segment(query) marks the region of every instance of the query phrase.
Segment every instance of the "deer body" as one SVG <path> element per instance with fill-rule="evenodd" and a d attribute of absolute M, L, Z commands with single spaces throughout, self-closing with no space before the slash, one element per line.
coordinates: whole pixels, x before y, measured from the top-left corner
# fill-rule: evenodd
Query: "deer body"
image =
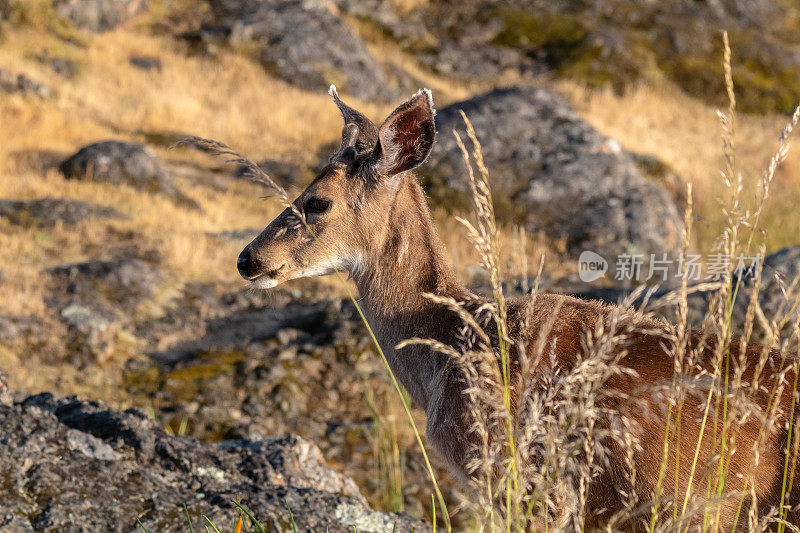
<path fill-rule="evenodd" d="M 395 375 L 427 416 L 427 438 L 450 468 L 463 480 L 470 479 L 469 462 L 475 447 L 470 429 L 473 423 L 458 366 L 448 356 L 419 343 L 398 349 L 397 344 L 411 338 L 432 339 L 457 348 L 463 321 L 455 312 L 425 296 L 431 294 L 477 305 L 483 301 L 461 286 L 449 264 L 442 242 L 438 238 L 423 191 L 409 171 L 426 159 L 434 138 L 432 99 L 423 91 L 398 108 L 379 129 L 361 114 L 341 102 L 332 87 L 331 93 L 344 118 L 341 148 L 310 186 L 243 251 L 238 264 L 240 273 L 257 287 L 269 288 L 289 279 L 347 270 L 358 288 L 362 307 Z M 564 296 L 545 294 L 508 302 L 509 337 L 517 339 L 523 351 L 515 356 L 570 369 L 585 351 L 585 339 L 615 308 Z M 587 498 L 586 526 L 600 526 L 625 505 L 623 492 L 651 496 L 658 482 L 665 429 L 664 416 L 640 416 L 641 440 L 632 455 L 637 474 L 632 488 L 623 450 L 618 448 L 600 477 L 590 485 Z M 652 394 L 643 385 L 670 384 L 675 370 L 668 340 L 671 326 L 651 319 L 629 334 L 621 364 L 632 370 L 631 374 L 611 377 L 606 385 L 653 404 Z M 759 463 L 756 494 L 763 509 L 776 505 L 780 498 L 786 434 L 771 435 Z M 689 474 L 683 466 L 690 464 L 699 441 L 701 463 L 713 454 L 708 437 L 701 439 L 699 425 L 687 423 L 680 434 L 681 465 L 677 493 L 684 494 Z M 745 422 L 731 471 L 745 473 L 752 458 L 751 446 L 758 434 L 760 421 Z M 721 507 L 721 523 L 733 528 L 739 500 L 735 498 Z M 789 503 L 800 501 L 800 473 L 789 491 Z M 665 494 L 675 493 L 675 476 L 667 476 L 663 483 Z M 707 346 L 698 364 L 710 367 L 713 346 Z M 739 478 L 732 476 L 728 489 L 750 491 Z M 688 397 L 685 409 L 694 415 L 702 400 Z M 542 343 L 552 347 L 552 358 L 536 356 Z M 748 358 L 758 358 L 761 346 L 747 346 Z M 693 332 L 689 345 L 697 347 L 702 338 Z M 695 483 L 703 490 L 706 475 L 696 475 Z M 623 408 L 610 398 L 605 400 L 609 409 Z M 800 523 L 796 509 L 788 520 Z M 732 343 L 732 356 L 738 357 L 737 343 Z M 792 400 L 787 393 L 781 400 L 786 405 Z M 674 462 L 666 466 L 674 472 Z"/>

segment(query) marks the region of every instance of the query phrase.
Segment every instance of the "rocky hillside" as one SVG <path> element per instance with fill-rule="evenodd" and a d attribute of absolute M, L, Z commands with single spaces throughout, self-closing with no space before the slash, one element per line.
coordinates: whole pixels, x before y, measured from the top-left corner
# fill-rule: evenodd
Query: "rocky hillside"
<path fill-rule="evenodd" d="M 305 87 L 322 87 L 332 72 L 339 72 L 344 86 L 360 97 L 386 99 L 413 79 L 367 49 L 361 40 L 386 39 L 434 71 L 471 80 L 488 80 L 507 75 L 527 77 L 543 74 L 576 79 L 595 87 L 610 86 L 618 90 L 637 82 L 668 78 L 692 95 L 717 103 L 726 101 L 721 64 L 721 30 L 727 30 L 737 57 L 733 80 L 744 90 L 740 105 L 747 112 L 792 111 L 799 94 L 793 83 L 800 73 L 800 49 L 795 35 L 800 24 L 800 8 L 791 0 L 740 2 L 731 1 L 691 2 L 680 0 L 632 3 L 614 0 L 557 3 L 535 0 L 516 0 L 499 4 L 481 1 L 394 2 L 381 0 L 321 2 L 233 0 L 208 0 L 208 15 L 190 35 L 206 44 L 225 42 L 232 46 L 245 46 L 268 70 Z"/>
<path fill-rule="evenodd" d="M 594 86 L 610 86 L 619 90 L 634 82 L 668 78 L 693 95 L 714 102 L 725 102 L 721 62 L 721 30 L 728 30 L 736 57 L 734 81 L 743 91 L 740 107 L 751 112 L 774 110 L 791 112 L 800 94 L 794 83 L 800 73 L 800 44 L 796 38 L 800 20 L 800 7 L 790 0 L 738 2 L 734 0 L 637 2 L 606 0 L 595 2 L 549 2 L 545 0 L 515 0 L 498 5 L 492 2 L 468 1 L 418 2 L 404 9 L 389 1 L 339 0 L 339 8 L 366 26 L 376 28 L 435 70 L 472 79 L 491 78 L 508 73 L 537 74 L 543 73 L 579 80 Z"/>
<path fill-rule="evenodd" d="M 290 531 L 292 519 L 299 531 L 362 532 L 429 531 L 429 525 L 404 515 L 380 513 L 370 509 L 352 480 L 327 468 L 317 446 L 296 436 L 277 439 L 224 441 L 209 445 L 191 438 L 169 435 L 141 410 L 113 411 L 101 404 L 43 394 L 13 398 L 0 375 L 0 507 L 0 530 L 11 533 L 34 531 L 135 531 L 138 519 L 149 531 L 189 531 L 188 519 L 199 529 L 208 524 L 204 516 L 221 529 L 227 529 L 240 513 L 234 502 L 254 510 L 266 531 Z"/>
<path fill-rule="evenodd" d="M 734 82 L 743 89 L 739 108 L 748 112 L 791 111 L 800 95 L 794 83 L 800 73 L 800 45 L 796 39 L 800 10 L 792 0 L 737 2 L 732 0 L 643 2 L 632 3 L 619 0 L 555 3 L 538 0 L 516 0 L 499 5 L 481 1 L 394 2 L 386 0 L 353 1 L 247 0 L 205 0 L 186 8 L 182 2 L 164 4 L 170 17 L 157 26 L 211 51 L 220 44 L 244 51 L 274 75 L 307 89 L 322 89 L 332 80 L 359 98 L 387 101 L 419 81 L 393 60 L 371 52 L 368 43 L 375 40 L 389 41 L 435 72 L 471 80 L 491 80 L 501 76 L 527 77 L 543 74 L 579 80 L 592 86 L 610 86 L 620 91 L 631 83 L 669 79 L 688 93 L 715 103 L 726 102 L 721 63 L 721 30 L 727 30 L 735 53 Z M 63 22 L 95 32 L 108 31 L 148 12 L 151 4 L 144 0 L 96 1 L 54 0 L 48 23 L 63 28 Z M 0 5 L 0 20 L 41 19 L 42 1 L 28 7 L 20 0 L 4 0 Z"/>
<path fill-rule="evenodd" d="M 235 257 L 281 207 L 260 199 L 265 190 L 244 180 L 242 171 L 189 146 L 169 148 L 188 134 L 218 139 L 260 162 L 263 169 L 293 191 L 307 183 L 340 139 L 341 118 L 325 91 L 336 82 L 343 97 L 377 121 L 419 86 L 433 88 L 439 136 L 431 158 L 419 171 L 455 267 L 465 282 L 485 292 L 485 272 L 451 215 L 467 210 L 465 169 L 451 130 L 464 134 L 463 110 L 474 123 L 492 179 L 509 293 L 528 290 L 542 254 L 547 257 L 541 288 L 616 302 L 631 290 L 606 277 L 596 287 L 576 282 L 576 256 L 588 248 L 611 259 L 621 253 L 676 254 L 680 250 L 687 175 L 700 182 L 695 207 L 713 204 L 718 189 L 719 131 L 712 106 L 722 96 L 718 32 L 729 28 L 742 109 L 783 111 L 798 94 L 797 8 L 788 2 L 508 2 L 501 7 L 483 2 L 268 0 L 0 0 L 0 316 L 0 366 L 18 394 L 0 393 L 0 531 L 114 529 L 130 531 L 137 516 L 153 532 L 185 526 L 181 505 L 186 504 L 197 528 L 201 513 L 228 527 L 237 510 L 230 500 L 240 499 L 274 530 L 286 530 L 289 506 L 301 530 L 362 531 L 426 529 L 405 516 L 370 511 L 404 509 L 418 518 L 431 517 L 429 478 L 388 378 L 353 305 L 335 280 L 302 280 L 266 293 L 247 289 L 236 274 Z M 783 287 L 800 271 L 795 246 L 767 257 L 762 305 L 768 310 L 781 304 Z M 797 243 L 798 170 L 775 177 L 785 209 L 767 221 L 786 235 L 771 250 Z M 767 139 L 740 159 L 746 172 L 763 163 L 782 117 L 741 117 L 742 137 Z M 434 465 L 451 509 L 458 502 L 457 489 L 440 463 Z M 695 226 L 716 237 L 714 216 L 700 210 Z M 743 321 L 749 283 L 733 310 L 737 328 Z M 691 300 L 693 314 L 707 303 L 702 292 Z M 456 529 L 469 523 L 470 516 L 455 516 Z"/>

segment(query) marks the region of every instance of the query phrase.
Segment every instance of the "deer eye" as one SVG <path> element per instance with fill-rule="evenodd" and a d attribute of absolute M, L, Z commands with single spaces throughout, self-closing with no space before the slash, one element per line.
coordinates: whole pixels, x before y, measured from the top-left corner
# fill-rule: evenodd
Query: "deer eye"
<path fill-rule="evenodd" d="M 329 210 L 332 202 L 330 200 L 317 197 L 312 197 L 305 202 L 304 209 L 307 218 L 321 215 Z"/>

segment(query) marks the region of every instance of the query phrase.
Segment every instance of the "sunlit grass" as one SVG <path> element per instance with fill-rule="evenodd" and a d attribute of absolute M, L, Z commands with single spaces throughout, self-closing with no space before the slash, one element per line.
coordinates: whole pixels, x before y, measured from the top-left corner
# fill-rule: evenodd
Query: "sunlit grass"
<path fill-rule="evenodd" d="M 0 198 L 31 199 L 50 195 L 112 205 L 130 217 L 124 221 L 82 223 L 74 228 L 57 227 L 47 231 L 20 228 L 0 219 L 0 267 L 6 279 L 0 286 L 4 314 L 21 315 L 46 313 L 41 272 L 52 265 L 90 258 L 87 251 L 101 249 L 116 238 L 110 232 L 134 232 L 138 245 L 161 252 L 171 283 L 178 286 L 189 281 L 228 283 L 239 282 L 233 263 L 242 245 L 208 236 L 218 231 L 262 226 L 277 213 L 279 205 L 257 201 L 263 190 L 249 183 L 230 183 L 224 193 L 179 179 L 179 186 L 203 205 L 203 213 L 185 210 L 167 199 L 108 184 L 65 181 L 52 170 L 44 174 L 26 167 L 18 153 L 27 150 L 51 150 L 66 155 L 88 142 L 108 138 L 142 140 L 141 131 L 183 132 L 219 139 L 254 157 L 284 158 L 309 166 L 319 161 L 321 150 L 335 139 L 341 120 L 326 94 L 305 92 L 268 76 L 259 65 L 225 52 L 214 58 L 188 55 L 181 45 L 169 39 L 125 30 L 96 37 L 84 35 L 85 49 L 41 31 L 4 29 L 5 40 L 0 46 L 0 67 L 22 72 L 57 89 L 52 101 L 14 95 L 0 99 Z M 695 236 L 691 247 L 706 251 L 728 223 L 717 202 L 720 186 L 719 121 L 712 108 L 680 93 L 674 87 L 632 87 L 622 95 L 601 91 L 591 91 L 565 80 L 556 84 L 582 116 L 632 150 L 656 154 L 694 187 Z M 760 238 L 768 251 L 797 242 L 800 220 L 796 213 L 800 199 L 800 153 L 792 151 L 774 176 L 772 201 L 764 208 L 759 225 L 770 230 Z M 18 370 L 11 375 L 17 386 L 31 391 L 51 386 L 104 398 L 114 394 L 114 386 L 102 374 L 119 368 L 97 368 L 91 380 L 75 369 L 66 369 L 57 376 L 45 376 L 23 353 L 0 352 L 0 368 Z M 757 182 L 786 117 L 741 116 L 737 118 L 737 167 L 749 187 Z M 512 228 L 499 228 L 491 237 L 498 242 L 496 264 L 510 276 L 533 277 L 547 246 L 538 236 L 518 236 Z M 464 280 L 482 256 L 455 229 L 458 223 L 440 213 L 436 218 L 458 272 Z M 33 57 L 43 48 L 78 61 L 80 69 L 77 80 L 62 80 Z M 142 72 L 127 65 L 129 55 L 157 55 L 165 65 L 160 72 Z M 441 79 L 432 80 L 445 101 L 466 96 L 473 90 Z M 403 471 L 394 471 L 387 480 L 390 508 L 402 501 Z M 158 153 L 167 159 L 188 159 L 210 165 L 207 156 L 160 148 Z M 410 436 L 378 435 L 392 455 L 392 470 L 402 461 L 391 440 Z M 573 265 L 563 264 L 557 254 L 548 253 L 545 270 L 569 272 Z M 385 106 L 360 104 L 370 117 L 386 112 Z M 755 201 L 748 194 L 740 198 L 742 209 L 754 208 Z M 528 252 L 519 258 L 518 238 L 526 239 Z M 329 281 L 336 295 L 347 294 L 337 280 Z M 429 74 L 407 62 L 422 79 Z M 385 45 L 373 42 L 373 49 L 386 51 Z M 708 403 L 711 417 L 718 406 Z"/>

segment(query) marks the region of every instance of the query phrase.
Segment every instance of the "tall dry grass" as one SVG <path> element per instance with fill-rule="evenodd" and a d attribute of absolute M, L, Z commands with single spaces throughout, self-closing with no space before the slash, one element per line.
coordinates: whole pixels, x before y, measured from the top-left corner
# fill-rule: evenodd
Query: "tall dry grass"
<path fill-rule="evenodd" d="M 689 279 L 684 268 L 681 287 L 661 301 L 676 308 L 677 324 L 667 329 L 675 373 L 670 387 L 652 383 L 650 392 L 663 410 L 663 446 L 657 486 L 653 493 L 637 494 L 635 449 L 641 445 L 641 415 L 649 406 L 605 385 L 613 375 L 638 376 L 623 363 L 628 335 L 652 328 L 646 303 L 632 315 L 629 309 L 641 291 L 610 311 L 583 339 L 584 348 L 573 368 L 558 368 L 554 346 L 538 345 L 532 355 L 511 332 L 528 328 L 508 323 L 490 189 L 490 177 L 468 117 L 464 117 L 473 156 L 456 133 L 464 158 L 473 197 L 473 221 L 461 220 L 490 277 L 493 297 L 476 308 L 474 301 L 462 302 L 428 296 L 458 313 L 464 322 L 458 346 L 445 346 L 428 339 L 410 339 L 403 344 L 423 343 L 459 362 L 473 419 L 474 449 L 470 466 L 472 486 L 463 503 L 476 516 L 478 531 L 583 531 L 586 518 L 598 510 L 587 508 L 590 487 L 610 464 L 610 455 L 622 453 L 626 482 L 617 487 L 628 504 L 608 519 L 607 530 L 688 531 L 721 531 L 725 522 L 723 508 L 735 505 L 734 531 L 797 530 L 797 525 L 786 520 L 799 504 L 789 500 L 798 462 L 800 430 L 794 426 L 800 366 L 797 350 L 800 339 L 800 280 L 786 280 L 783 303 L 773 316 L 766 316 L 759 304 L 760 270 L 750 291 L 743 331 L 734 331 L 732 315 L 743 281 L 735 272 L 737 256 L 764 252 L 769 229 L 766 214 L 776 173 L 789 156 L 789 139 L 800 118 L 800 105 L 791 116 L 764 171 L 754 176 L 745 172 L 739 164 L 736 101 L 731 75 L 729 45 L 725 34 L 723 62 L 730 103 L 728 109 L 717 113 L 722 133 L 723 168 L 718 186 L 724 226 L 709 250 L 728 258 L 729 267 L 720 281 L 702 287 L 713 292 L 702 325 L 702 337 L 714 347 L 710 364 L 700 364 L 704 342 L 690 345 L 688 309 Z M 755 488 L 767 442 L 782 430 L 786 433 L 781 495 L 762 516 Z M 757 319 L 768 333 L 756 362 L 743 359 Z M 752 458 L 744 468 L 734 469 L 737 447 L 749 442 L 745 421 L 756 421 L 759 429 L 751 448 L 742 451 Z M 689 187 L 683 252 L 687 252 L 692 241 L 694 201 Z M 680 439 L 682 425 L 699 424 L 699 438 L 692 450 Z M 606 409 L 604 400 L 614 395 L 625 408 Z M 729 489 L 732 475 L 744 480 L 744 490 Z M 699 412 L 690 412 L 688 399 L 700 399 Z M 779 361 L 771 360 L 770 347 L 780 350 Z M 535 307 L 539 287 L 535 284 L 530 296 Z M 551 322 L 536 337 L 547 339 Z M 788 409 L 780 402 L 787 394 L 792 398 Z M 520 366 L 511 373 L 512 353 Z M 688 473 L 684 490 L 677 478 Z M 700 449 L 710 441 L 711 452 Z M 551 311 L 551 320 L 559 314 L 558 308 Z"/>

